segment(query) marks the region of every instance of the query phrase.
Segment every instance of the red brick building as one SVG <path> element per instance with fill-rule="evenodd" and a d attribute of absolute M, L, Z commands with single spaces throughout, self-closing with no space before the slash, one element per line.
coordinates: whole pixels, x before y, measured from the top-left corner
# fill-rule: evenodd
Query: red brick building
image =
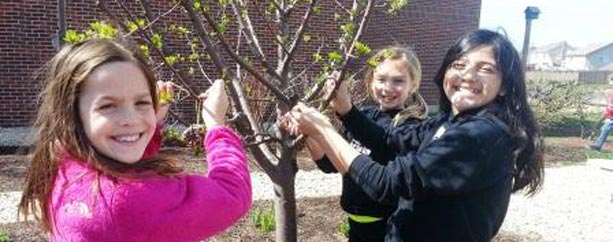
<path fill-rule="evenodd" d="M 37 110 L 37 96 L 40 90 L 41 84 L 33 78 L 41 66 L 52 57 L 55 51 L 51 40 L 58 30 L 57 1 L 21 0 L 2 0 L 0 7 L 0 127 L 12 127 L 29 126 Z M 413 0 L 395 16 L 386 15 L 380 8 L 374 12 L 363 39 L 373 50 L 391 44 L 402 44 L 411 46 L 417 52 L 423 67 L 423 80 L 421 90 L 429 104 L 438 104 L 438 94 L 431 81 L 447 48 L 464 32 L 478 28 L 481 4 L 480 0 Z M 67 23 L 69 29 L 83 29 L 91 22 L 97 20 L 105 20 L 106 16 L 95 6 L 95 0 L 67 0 Z M 327 33 L 335 33 L 338 27 L 332 16 L 335 9 L 332 1 L 321 1 L 326 5 L 314 20 L 311 29 L 330 39 L 330 49 L 335 46 L 333 37 L 338 36 Z M 152 1 L 158 10 L 158 14 L 169 8 L 170 1 Z M 178 11 L 172 18 L 183 18 Z M 272 39 L 272 36 L 264 36 L 263 39 Z M 268 51 L 273 51 L 273 48 L 264 48 Z M 295 66 L 298 70 L 301 64 Z"/>

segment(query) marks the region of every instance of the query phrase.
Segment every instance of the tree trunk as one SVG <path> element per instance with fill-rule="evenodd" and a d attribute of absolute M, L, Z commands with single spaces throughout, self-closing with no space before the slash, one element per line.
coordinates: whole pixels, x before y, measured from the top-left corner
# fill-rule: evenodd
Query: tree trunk
<path fill-rule="evenodd" d="M 280 242 L 297 242 L 297 232 L 296 209 L 295 189 L 294 185 L 295 181 L 295 172 L 288 172 L 286 176 L 282 176 L 278 183 L 274 183 L 275 199 L 275 207 L 276 229 L 276 239 Z"/>

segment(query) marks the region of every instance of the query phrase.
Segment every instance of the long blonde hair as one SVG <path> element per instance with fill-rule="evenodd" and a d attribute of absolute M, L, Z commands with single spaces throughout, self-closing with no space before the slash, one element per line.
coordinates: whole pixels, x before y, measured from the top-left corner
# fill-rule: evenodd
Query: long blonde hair
<path fill-rule="evenodd" d="M 421 77 L 422 73 L 421 66 L 416 54 L 409 48 L 397 46 L 392 46 L 380 50 L 368 60 L 368 68 L 366 74 L 365 81 L 367 93 L 372 97 L 374 97 L 371 87 L 374 76 L 374 71 L 379 64 L 386 60 L 401 60 L 406 62 L 406 66 L 412 80 L 415 84 L 413 89 L 408 91 L 411 93 L 405 102 L 404 108 L 398 113 L 397 113 L 392 122 L 395 127 L 409 118 L 426 119 L 428 112 L 428 108 L 424 98 L 418 92 L 421 82 Z"/>
<path fill-rule="evenodd" d="M 19 212 L 27 218 L 28 214 L 33 214 L 42 224 L 43 229 L 48 232 L 52 232 L 49 210 L 52 189 L 59 165 L 59 161 L 66 156 L 73 157 L 98 171 L 97 175 L 106 174 L 115 177 L 126 175 L 130 171 L 151 171 L 164 175 L 177 174 L 180 170 L 172 160 L 158 156 L 130 165 L 113 160 L 99 153 L 93 146 L 87 137 L 80 119 L 78 109 L 78 97 L 83 84 L 97 67 L 107 63 L 120 61 L 133 63 L 141 69 L 145 76 L 155 108 L 157 107 L 158 101 L 154 76 L 142 59 L 118 41 L 112 40 L 91 39 L 76 44 L 64 46 L 44 67 L 44 88 L 40 95 L 40 106 L 34 126 L 36 140 L 33 147 L 22 196 L 19 207 Z M 41 211 L 39 218 L 37 211 Z"/>

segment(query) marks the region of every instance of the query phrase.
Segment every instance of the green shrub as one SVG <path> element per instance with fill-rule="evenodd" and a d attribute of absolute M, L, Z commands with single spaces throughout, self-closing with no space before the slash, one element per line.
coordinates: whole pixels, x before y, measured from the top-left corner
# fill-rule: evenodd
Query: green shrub
<path fill-rule="evenodd" d="M 588 110 L 588 99 L 591 91 L 588 85 L 584 85 L 573 82 L 555 81 L 536 81 L 528 80 L 527 85 L 528 97 L 536 118 L 545 133 L 566 133 L 570 131 L 575 132 L 568 135 L 577 135 L 583 137 L 589 136 L 592 132 L 594 123 L 587 118 L 591 114 Z"/>
<path fill-rule="evenodd" d="M 0 231 L 0 242 L 7 242 L 9 238 L 8 239 L 8 234 L 6 232 L 2 231 Z"/>
<path fill-rule="evenodd" d="M 349 238 L 349 232 L 350 226 L 347 220 L 348 219 L 344 219 L 339 225 L 338 228 L 338 232 L 347 238 Z"/>
<path fill-rule="evenodd" d="M 171 127 L 168 127 L 163 130 L 162 136 L 163 135 L 163 141 L 164 146 L 177 147 L 177 146 L 181 147 L 185 146 L 185 142 L 182 139 L 181 135 L 175 128 Z"/>
<path fill-rule="evenodd" d="M 191 124 L 182 134 L 181 139 L 185 142 L 186 146 L 192 150 L 195 156 L 201 156 L 204 154 L 203 145 L 203 141 L 206 134 L 206 128 L 204 124 Z"/>
<path fill-rule="evenodd" d="M 270 232 L 274 230 L 276 225 L 275 220 L 274 208 L 272 208 L 272 204 L 270 209 L 264 209 L 256 208 L 251 214 L 251 219 L 253 223 L 262 233 L 266 233 Z"/>

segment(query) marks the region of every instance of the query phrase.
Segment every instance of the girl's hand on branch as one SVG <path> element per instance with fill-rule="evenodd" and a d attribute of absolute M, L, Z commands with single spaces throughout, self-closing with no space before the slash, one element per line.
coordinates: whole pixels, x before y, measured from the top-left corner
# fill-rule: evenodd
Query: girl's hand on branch
<path fill-rule="evenodd" d="M 333 99 L 331 100 L 330 105 L 335 112 L 342 116 L 343 116 L 349 112 L 352 106 L 351 99 L 351 95 L 349 94 L 349 90 L 348 86 L 347 81 L 342 81 L 336 92 Z M 341 73 L 335 71 L 327 77 L 325 85 L 325 93 L 327 94 L 333 91 L 334 85 L 336 80 Z"/>
<path fill-rule="evenodd" d="M 228 98 L 225 91 L 225 86 L 223 80 L 218 79 L 214 82 L 206 92 L 200 94 L 199 97 L 203 102 L 202 107 L 202 117 L 205 124 L 208 129 L 216 125 L 224 124 L 227 109 L 229 104 Z"/>
<path fill-rule="evenodd" d="M 313 136 L 322 134 L 329 129 L 334 130 L 333 126 L 332 126 L 327 117 L 315 109 L 307 106 L 302 103 L 298 103 L 293 109 L 282 117 L 281 126 L 292 134 L 295 135 L 300 134 L 304 134 L 308 136 Z"/>
<path fill-rule="evenodd" d="M 168 80 L 167 82 L 161 81 L 157 81 L 156 86 L 157 93 L 158 97 L 158 105 L 156 115 L 157 122 L 161 122 L 166 116 L 169 110 L 171 104 L 174 100 L 174 84 Z"/>

